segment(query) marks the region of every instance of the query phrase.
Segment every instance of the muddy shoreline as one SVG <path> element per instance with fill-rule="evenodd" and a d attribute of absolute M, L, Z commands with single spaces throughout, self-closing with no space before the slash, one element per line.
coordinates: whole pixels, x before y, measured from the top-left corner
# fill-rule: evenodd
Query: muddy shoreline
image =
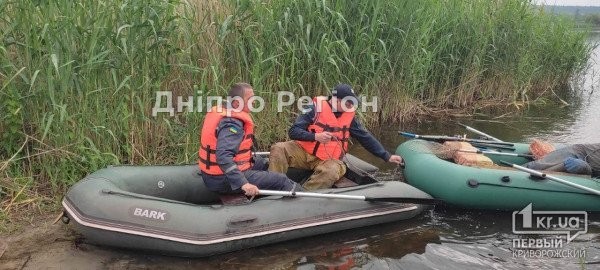
<path fill-rule="evenodd" d="M 21 224 L 10 224 L 19 228 L 15 231 L 8 233 L 3 233 L 0 239 L 0 269 L 34 269 L 52 266 L 58 266 L 59 261 L 52 261 L 57 253 L 70 253 L 76 250 L 77 236 L 70 231 L 62 222 L 53 223 L 55 218 L 61 211 L 57 211 L 53 213 L 38 217 L 31 223 L 22 220 L 17 222 Z"/>
<path fill-rule="evenodd" d="M 360 265 L 354 256 L 365 249 L 373 256 L 398 258 L 416 251 L 424 252 L 427 243 L 439 242 L 438 233 L 429 226 L 422 226 L 429 218 L 426 214 L 412 220 L 359 229 L 336 232 L 332 234 L 295 240 L 284 243 L 264 246 L 203 258 L 180 258 L 93 245 L 87 243 L 65 224 L 60 221 L 53 223 L 60 211 L 40 217 L 32 224 L 25 224 L 10 236 L 3 234 L 0 239 L 0 269 L 171 269 L 294 269 L 304 264 L 310 264 L 321 267 L 338 266 L 350 263 Z M 388 248 L 393 245 L 393 249 Z"/>

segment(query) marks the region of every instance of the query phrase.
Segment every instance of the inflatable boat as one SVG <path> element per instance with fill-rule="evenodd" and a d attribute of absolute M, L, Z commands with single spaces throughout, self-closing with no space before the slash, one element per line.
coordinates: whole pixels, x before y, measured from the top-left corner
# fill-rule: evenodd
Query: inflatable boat
<path fill-rule="evenodd" d="M 600 211 L 600 196 L 580 189 L 547 179 L 538 178 L 525 172 L 507 167 L 496 166 L 492 168 L 460 165 L 448 160 L 440 158 L 433 153 L 422 150 L 431 148 L 432 142 L 416 139 L 405 142 L 397 148 L 396 153 L 402 156 L 405 161 L 405 167 L 403 173 L 405 180 L 413 186 L 448 204 L 462 208 L 508 210 L 521 210 L 532 202 L 534 210 L 549 210 L 553 211 L 564 210 Z M 600 180 L 588 176 L 563 173 L 547 173 L 572 183 L 596 190 L 600 190 Z M 513 164 L 523 164 L 531 160 L 521 157 L 502 156 L 501 155 L 487 155 L 495 164 L 500 165 L 502 161 Z M 495 149 L 504 153 L 529 154 L 529 144 L 514 143 L 512 149 Z"/>
<path fill-rule="evenodd" d="M 63 221 L 67 222 L 90 243 L 108 246 L 148 251 L 168 255 L 195 257 L 206 256 L 304 237 L 408 219 L 420 214 L 427 206 L 415 204 L 298 197 L 265 196 L 249 200 L 243 195 L 221 196 L 206 189 L 196 164 L 176 166 L 115 166 L 103 169 L 89 175 L 74 185 L 63 199 L 64 214 Z M 333 188 L 317 191 L 321 193 L 370 196 L 375 197 L 404 197 L 430 199 L 429 195 L 409 185 L 399 182 L 380 182 L 369 176 L 377 170 L 374 166 L 349 155 L 347 156 L 348 172 Z M 289 174 L 293 180 L 300 182 L 308 176 L 310 172 L 290 169 Z"/>

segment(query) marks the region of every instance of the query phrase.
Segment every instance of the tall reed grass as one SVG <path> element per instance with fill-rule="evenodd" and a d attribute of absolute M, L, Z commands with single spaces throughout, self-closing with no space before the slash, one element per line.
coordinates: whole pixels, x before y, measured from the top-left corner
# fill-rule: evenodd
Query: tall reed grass
<path fill-rule="evenodd" d="M 0 102 L 2 109 L 0 158 L 0 202 L 28 200 L 18 189 L 26 185 L 62 194 L 68 186 L 86 174 L 111 164 L 195 163 L 198 137 L 203 113 L 181 113 L 173 117 L 151 117 L 156 91 L 169 89 L 176 96 L 223 95 L 231 82 L 246 81 L 254 85 L 256 93 L 272 103 L 265 111 L 257 115 L 258 135 L 262 146 L 284 138 L 294 110 L 274 114 L 276 91 L 287 90 L 300 95 L 326 94 L 338 82 L 351 83 L 362 95 L 379 97 L 380 112 L 362 115 L 368 124 L 409 119 L 417 107 L 460 108 L 491 100 L 508 102 L 523 101 L 563 89 L 569 78 L 581 70 L 589 54 L 584 33 L 573 31 L 573 22 L 540 11 L 524 0 L 455 0 L 433 1 L 390 0 L 370 1 L 322 0 L 284 0 L 188 1 L 96 0 L 72 1 L 0 0 Z"/>

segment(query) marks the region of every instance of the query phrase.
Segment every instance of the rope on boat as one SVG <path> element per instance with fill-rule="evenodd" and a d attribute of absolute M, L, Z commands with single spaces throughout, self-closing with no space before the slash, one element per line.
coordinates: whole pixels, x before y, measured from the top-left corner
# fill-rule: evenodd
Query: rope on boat
<path fill-rule="evenodd" d="M 192 206 L 199 206 L 199 204 L 195 204 L 179 201 L 150 196 L 135 193 L 118 191 L 105 189 L 102 189 L 102 193 L 113 195 L 119 195 L 123 196 L 136 198 L 150 200 L 165 202 L 173 203 Z"/>

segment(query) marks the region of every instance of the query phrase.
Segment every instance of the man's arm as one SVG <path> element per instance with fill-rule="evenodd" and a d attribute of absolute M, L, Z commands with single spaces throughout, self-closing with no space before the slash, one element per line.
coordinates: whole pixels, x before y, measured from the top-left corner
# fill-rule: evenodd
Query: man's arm
<path fill-rule="evenodd" d="M 217 129 L 217 137 L 216 160 L 220 168 L 224 173 L 233 191 L 239 189 L 245 184 L 249 182 L 238 168 L 237 164 L 232 160 L 237 153 L 244 136 L 243 127 L 243 122 L 237 119 L 226 117 L 221 120 Z"/>
<path fill-rule="evenodd" d="M 372 154 L 382 159 L 386 162 L 390 160 L 391 155 L 375 137 L 368 131 L 364 127 L 355 117 L 351 123 L 350 132 L 351 137 L 356 139 L 364 148 Z"/>
<path fill-rule="evenodd" d="M 582 170 L 585 174 L 591 175 L 594 177 L 600 177 L 600 143 L 595 144 L 575 144 L 573 147 L 576 152 L 578 158 L 579 158 L 586 162 L 586 168 Z"/>
<path fill-rule="evenodd" d="M 293 140 L 304 141 L 315 141 L 315 133 L 307 131 L 308 126 L 312 124 L 314 116 L 315 118 L 314 106 L 310 106 L 303 111 L 296 119 L 290 128 L 288 132 L 289 137 Z"/>

